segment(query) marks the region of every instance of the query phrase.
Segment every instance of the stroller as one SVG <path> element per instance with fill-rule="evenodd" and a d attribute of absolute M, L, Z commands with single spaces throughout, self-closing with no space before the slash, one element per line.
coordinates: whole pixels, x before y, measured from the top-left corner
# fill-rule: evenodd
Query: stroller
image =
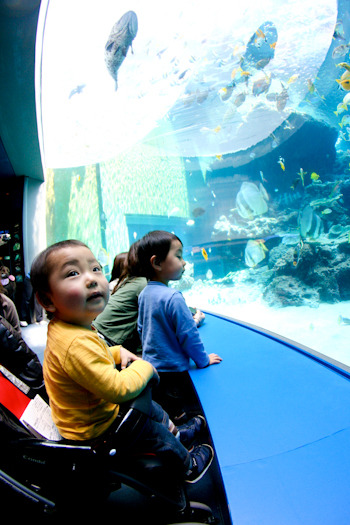
<path fill-rule="evenodd" d="M 145 521 L 161 525 L 171 523 L 218 523 L 210 508 L 206 504 L 189 502 L 183 478 L 169 458 L 159 457 L 154 454 L 133 454 L 130 446 L 133 436 L 137 436 L 144 424 L 152 396 L 150 387 L 145 389 L 139 397 L 131 401 L 117 431 L 118 451 L 110 446 L 107 440 L 95 444 L 72 442 L 60 439 L 50 418 L 49 404 L 37 394 L 37 390 L 30 387 L 4 367 L 0 365 L 0 495 L 16 509 L 16 518 L 21 512 L 26 519 L 30 517 L 53 523 L 56 518 L 58 524 L 65 515 L 80 517 L 105 517 L 109 514 L 120 523 L 136 524 Z M 113 497 L 120 490 L 122 497 L 113 508 Z M 136 494 L 141 494 L 145 499 L 138 507 Z M 125 518 L 121 507 L 120 500 L 125 508 Z M 35 415 L 35 409 L 43 411 Z"/>

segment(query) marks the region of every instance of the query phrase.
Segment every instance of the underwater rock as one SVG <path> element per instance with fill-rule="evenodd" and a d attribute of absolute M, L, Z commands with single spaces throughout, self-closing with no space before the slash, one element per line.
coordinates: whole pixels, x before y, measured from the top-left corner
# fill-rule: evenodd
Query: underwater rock
<path fill-rule="evenodd" d="M 308 306 L 312 308 L 316 308 L 319 306 L 320 298 L 319 294 L 317 291 L 296 278 L 291 276 L 282 276 L 278 277 L 275 277 L 272 281 L 266 288 L 263 294 L 263 298 L 270 306 L 275 307 L 298 306 Z"/>
<path fill-rule="evenodd" d="M 239 191 L 236 197 L 236 202 L 237 210 L 240 216 L 247 219 L 251 219 L 255 216 L 262 215 L 268 211 L 268 204 L 267 206 L 268 197 L 267 193 L 265 189 L 260 182 L 259 189 L 254 183 L 248 182 L 243 182 Z"/>
<path fill-rule="evenodd" d="M 300 212 L 298 221 L 300 228 L 300 234 L 303 239 L 307 238 L 311 238 L 316 239 L 324 232 L 324 228 L 322 220 L 314 211 L 312 207 L 308 205 Z"/>

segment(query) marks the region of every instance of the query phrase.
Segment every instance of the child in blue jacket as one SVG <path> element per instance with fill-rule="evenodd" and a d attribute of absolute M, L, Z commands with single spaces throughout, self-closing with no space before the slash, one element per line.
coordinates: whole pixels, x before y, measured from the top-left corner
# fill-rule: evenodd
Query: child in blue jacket
<path fill-rule="evenodd" d="M 197 325 L 181 293 L 175 289 L 167 287 L 170 280 L 179 280 L 182 276 L 186 263 L 183 259 L 183 245 L 179 238 L 172 233 L 157 230 L 146 234 L 140 241 L 138 249 L 139 262 L 143 269 L 144 273 L 149 280 L 147 285 L 139 296 L 139 305 L 138 328 L 142 342 L 143 358 L 151 363 L 157 370 L 160 376 L 160 385 L 162 401 L 175 419 L 181 415 L 182 408 L 175 398 L 184 398 L 189 368 L 191 359 L 199 369 L 222 361 L 221 357 L 214 353 L 208 354 L 205 350 L 198 331 Z M 174 412 L 176 403 L 178 407 L 178 414 Z"/>

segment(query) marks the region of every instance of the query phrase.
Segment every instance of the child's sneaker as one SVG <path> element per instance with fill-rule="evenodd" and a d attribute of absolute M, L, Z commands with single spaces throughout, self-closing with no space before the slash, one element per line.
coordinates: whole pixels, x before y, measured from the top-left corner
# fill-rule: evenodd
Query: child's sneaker
<path fill-rule="evenodd" d="M 196 446 L 190 454 L 191 458 L 191 467 L 186 474 L 185 482 L 190 483 L 195 483 L 201 479 L 208 469 L 212 461 L 214 456 L 214 452 L 211 446 L 206 444 Z"/>
<path fill-rule="evenodd" d="M 188 421 L 187 423 L 177 427 L 180 435 L 179 437 L 181 442 L 186 448 L 190 448 L 201 431 L 206 428 L 206 422 L 204 416 L 198 415 Z"/>

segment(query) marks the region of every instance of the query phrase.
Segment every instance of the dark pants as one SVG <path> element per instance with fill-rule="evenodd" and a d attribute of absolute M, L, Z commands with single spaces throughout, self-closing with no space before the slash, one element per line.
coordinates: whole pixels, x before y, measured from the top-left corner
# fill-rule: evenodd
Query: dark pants
<path fill-rule="evenodd" d="M 159 372 L 160 382 L 153 390 L 153 399 L 158 402 L 175 422 L 178 418 L 194 409 L 194 407 L 198 405 L 198 400 L 193 387 L 191 379 L 187 371 L 182 372 Z"/>

